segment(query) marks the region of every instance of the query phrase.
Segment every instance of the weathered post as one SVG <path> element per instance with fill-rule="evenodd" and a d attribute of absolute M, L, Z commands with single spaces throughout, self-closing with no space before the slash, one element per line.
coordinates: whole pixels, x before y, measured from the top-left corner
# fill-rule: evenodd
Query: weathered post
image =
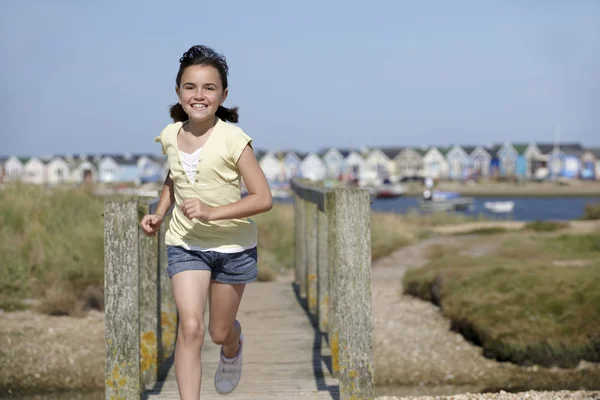
<path fill-rule="evenodd" d="M 328 261 L 328 228 L 327 217 L 325 213 L 319 210 L 317 212 L 317 242 L 318 240 L 317 256 L 318 308 L 319 326 L 319 330 L 324 333 L 328 332 L 329 326 L 328 308 L 329 306 L 329 284 Z"/>
<path fill-rule="evenodd" d="M 317 253 L 318 238 L 317 235 L 317 204 L 307 201 L 305 203 L 306 212 L 305 215 L 306 239 L 306 249 L 307 279 L 307 300 L 309 313 L 317 318 L 318 308 Z"/>
<path fill-rule="evenodd" d="M 158 240 L 158 260 L 157 271 L 159 282 L 158 286 L 160 303 L 160 324 L 161 328 L 160 332 L 159 349 L 159 365 L 163 365 L 164 361 L 168 359 L 174 352 L 177 333 L 178 317 L 173 295 L 172 284 L 166 272 L 166 269 L 168 264 L 165 241 L 165 234 L 169 224 L 170 217 L 166 217 L 159 231 Z M 161 375 L 159 379 L 165 379 Z"/>
<path fill-rule="evenodd" d="M 332 359 L 337 352 L 338 374 L 341 400 L 360 399 L 373 399 L 373 371 L 372 348 L 371 269 L 370 199 L 368 191 L 360 189 L 336 189 L 327 193 L 326 208 L 330 235 L 329 239 L 330 285 L 330 290 L 334 299 L 333 306 L 330 310 L 330 321 L 333 320 L 332 333 Z"/>
<path fill-rule="evenodd" d="M 162 372 L 160 366 L 174 353 L 177 332 L 178 318 L 177 312 L 174 300 L 171 281 L 166 273 L 168 263 L 165 240 L 165 235 L 169 225 L 171 217 L 171 210 L 169 210 L 165 216 L 158 233 L 157 256 L 155 267 L 156 271 L 156 287 L 158 299 L 158 318 L 159 328 L 157 332 L 157 338 L 158 350 L 157 354 L 158 362 L 158 376 L 159 380 L 163 380 L 166 376 L 160 376 Z M 150 203 L 149 210 L 150 213 L 155 213 L 158 205 L 159 199 L 155 199 Z"/>
<path fill-rule="evenodd" d="M 105 202 L 104 212 L 105 292 L 105 339 L 106 343 L 105 372 L 105 399 L 136 399 L 140 397 L 140 334 L 139 274 L 138 267 L 139 258 L 138 227 L 138 200 Z"/>
<path fill-rule="evenodd" d="M 147 237 L 143 232 L 139 224 L 144 215 L 149 213 L 149 200 L 140 199 L 138 205 L 138 220 L 136 224 L 138 228 L 139 289 L 140 325 L 140 370 L 143 389 L 149 389 L 157 382 L 159 369 L 159 357 L 160 315 L 159 278 L 157 265 L 158 259 L 158 240 L 154 237 Z"/>
<path fill-rule="evenodd" d="M 325 194 L 324 204 L 324 208 L 328 223 L 327 238 L 328 256 L 327 260 L 328 270 L 329 299 L 328 310 L 328 339 L 331 351 L 332 369 L 332 376 L 338 379 L 339 373 L 339 329 L 337 319 L 336 308 L 337 294 L 335 278 L 335 269 L 337 264 L 336 253 L 333 251 L 336 247 L 336 243 L 338 236 L 335 231 L 335 221 L 333 217 L 335 197 L 334 193 L 331 191 Z"/>
<path fill-rule="evenodd" d="M 301 234 L 301 228 L 300 223 L 301 219 L 300 206 L 300 198 L 298 194 L 294 192 L 294 238 L 295 242 L 294 249 L 294 260 L 295 284 L 300 288 L 301 281 L 300 266 L 301 263 L 300 258 L 300 250 L 299 252 L 300 241 L 302 237 Z"/>
<path fill-rule="evenodd" d="M 296 235 L 298 279 L 313 275 L 313 266 L 316 262 L 317 304 L 312 303 L 314 287 L 310 278 L 307 285 L 309 309 L 312 315 L 316 306 L 318 316 L 319 330 L 328 334 L 332 360 L 332 376 L 339 378 L 341 400 L 373 400 L 373 372 L 371 298 L 371 242 L 370 219 L 370 197 L 368 191 L 360 189 L 338 189 L 326 190 L 304 186 L 292 180 L 292 185 L 295 195 L 297 229 Z M 312 203 L 305 207 L 301 201 Z M 302 272 L 304 266 L 309 267 Z"/>
<path fill-rule="evenodd" d="M 305 213 L 306 215 L 305 200 L 297 195 L 295 198 L 295 211 L 297 216 L 296 220 L 297 224 L 295 228 L 297 233 L 296 240 L 296 250 L 297 254 L 296 261 L 297 261 L 296 268 L 298 272 L 299 284 L 299 294 L 302 299 L 307 298 L 307 280 L 306 282 L 307 272 L 306 268 L 307 264 L 306 243 L 306 220 Z"/>

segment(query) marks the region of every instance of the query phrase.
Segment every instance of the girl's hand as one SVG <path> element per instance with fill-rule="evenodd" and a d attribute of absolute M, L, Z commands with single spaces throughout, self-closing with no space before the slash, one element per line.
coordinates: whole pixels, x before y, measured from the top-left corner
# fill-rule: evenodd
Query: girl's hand
<path fill-rule="evenodd" d="M 151 237 L 156 236 L 163 221 L 163 216 L 156 214 L 150 214 L 144 216 L 140 224 L 143 231 L 145 235 Z"/>
<path fill-rule="evenodd" d="M 196 218 L 203 221 L 210 221 L 213 209 L 214 208 L 203 203 L 197 198 L 190 198 L 184 200 L 180 206 L 181 210 L 186 217 L 190 219 Z"/>

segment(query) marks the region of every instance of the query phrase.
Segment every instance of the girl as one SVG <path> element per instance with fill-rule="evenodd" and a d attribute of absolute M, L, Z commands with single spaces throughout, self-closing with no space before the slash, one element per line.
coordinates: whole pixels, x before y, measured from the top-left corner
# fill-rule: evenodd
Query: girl
<path fill-rule="evenodd" d="M 179 317 L 179 323 L 175 354 L 175 369 L 180 398 L 184 400 L 199 400 L 201 384 L 201 349 L 205 333 L 204 318 L 207 297 L 210 309 L 209 332 L 214 343 L 221 345 L 221 356 L 214 380 L 216 390 L 223 395 L 236 389 L 241 376 L 243 341 L 242 328 L 236 316 L 245 286 L 257 277 L 257 233 L 254 222 L 247 217 L 270 210 L 272 205 L 270 188 L 252 150 L 251 138 L 238 127 L 225 121 L 238 123 L 237 108 L 228 109 L 222 106 L 228 95 L 228 67 L 224 57 L 205 46 L 194 46 L 182 55 L 176 81 L 176 91 L 179 101 L 171 107 L 170 114 L 175 123 L 168 125 L 154 141 L 161 142 L 163 154 L 167 155 L 170 169 L 164 184 L 156 213 L 144 216 L 140 225 L 147 236 L 156 235 L 167 211 L 175 204 L 166 236 L 168 263 L 167 272 L 172 281 L 175 301 Z M 240 178 L 244 179 L 249 195 L 241 199 Z"/>

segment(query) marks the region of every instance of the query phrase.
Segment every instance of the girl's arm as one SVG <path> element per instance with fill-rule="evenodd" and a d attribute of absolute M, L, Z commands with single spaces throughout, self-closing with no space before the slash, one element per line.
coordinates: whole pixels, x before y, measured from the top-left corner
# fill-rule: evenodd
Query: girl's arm
<path fill-rule="evenodd" d="M 264 174 L 259 164 L 251 147 L 248 144 L 243 151 L 237 163 L 238 168 L 245 183 L 248 190 L 248 195 L 237 202 L 212 208 L 210 212 L 210 220 L 217 220 L 243 218 L 251 216 L 268 211 L 272 208 L 272 196 L 271 191 Z"/>
<path fill-rule="evenodd" d="M 160 216 L 163 218 L 168 211 L 175 202 L 173 185 L 173 181 L 170 177 L 170 171 L 169 171 L 165 180 L 163 188 L 157 207 L 155 214 Z"/>

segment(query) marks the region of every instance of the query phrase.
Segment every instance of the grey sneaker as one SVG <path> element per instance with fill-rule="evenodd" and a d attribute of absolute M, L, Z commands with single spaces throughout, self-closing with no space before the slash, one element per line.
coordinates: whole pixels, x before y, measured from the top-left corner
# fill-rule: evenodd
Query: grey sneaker
<path fill-rule="evenodd" d="M 237 386 L 240 380 L 242 371 L 242 369 L 243 334 L 240 334 L 240 343 L 237 355 L 232 359 L 225 359 L 221 349 L 219 364 L 214 379 L 215 389 L 220 394 L 227 394 L 232 392 Z"/>

